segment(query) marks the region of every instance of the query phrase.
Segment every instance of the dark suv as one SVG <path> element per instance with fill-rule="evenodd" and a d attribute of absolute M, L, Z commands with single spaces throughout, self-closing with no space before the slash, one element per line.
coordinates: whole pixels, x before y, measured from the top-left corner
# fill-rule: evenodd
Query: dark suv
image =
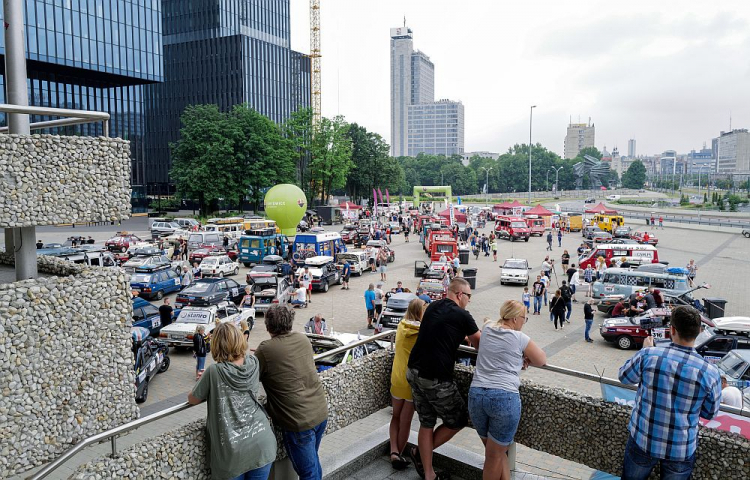
<path fill-rule="evenodd" d="M 398 293 L 392 293 L 390 292 L 386 294 L 386 304 L 377 322 L 383 329 L 396 329 L 399 323 L 405 315 L 410 302 L 417 297 L 414 293 L 408 293 L 404 292 Z"/>

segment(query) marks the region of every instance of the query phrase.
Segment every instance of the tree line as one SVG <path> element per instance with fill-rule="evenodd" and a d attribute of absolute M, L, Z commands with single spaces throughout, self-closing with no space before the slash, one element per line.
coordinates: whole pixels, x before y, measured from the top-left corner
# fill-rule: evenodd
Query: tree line
<path fill-rule="evenodd" d="M 258 208 L 267 189 L 279 183 L 295 183 L 303 190 L 311 203 L 327 203 L 332 195 L 346 194 L 356 201 L 371 198 L 373 190 L 389 191 L 391 195 L 411 195 L 414 185 L 450 185 L 455 195 L 484 193 L 485 182 L 490 193 L 524 192 L 528 190 L 529 145 L 516 144 L 496 159 L 474 156 L 465 167 L 459 155 L 450 156 L 421 154 L 415 157 L 390 157 L 390 147 L 380 135 L 342 117 L 324 118 L 313 126 L 311 109 L 300 109 L 280 126 L 246 105 L 237 105 L 227 112 L 220 111 L 217 105 L 194 105 L 186 108 L 181 118 L 182 124 L 180 139 L 171 146 L 172 160 L 171 177 L 177 188 L 177 197 L 197 199 L 202 215 L 215 210 L 219 200 L 238 206 L 247 198 Z M 595 148 L 583 149 L 577 158 L 566 160 L 538 143 L 531 146 L 532 191 L 551 190 L 557 175 L 559 190 L 573 190 L 577 186 L 573 167 L 587 154 L 601 159 L 601 153 Z M 645 168 L 638 160 L 622 178 L 629 188 L 641 188 L 645 179 Z M 604 183 L 618 181 L 616 172 L 611 171 Z M 582 188 L 589 188 L 589 177 L 584 175 Z"/>

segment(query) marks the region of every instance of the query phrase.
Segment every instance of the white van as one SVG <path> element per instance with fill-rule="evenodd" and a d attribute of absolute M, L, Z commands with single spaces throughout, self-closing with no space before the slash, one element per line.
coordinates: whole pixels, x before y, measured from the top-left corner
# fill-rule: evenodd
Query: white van
<path fill-rule="evenodd" d="M 610 195 L 605 198 L 610 201 L 615 201 L 620 199 L 622 197 L 619 195 Z"/>
<path fill-rule="evenodd" d="M 663 293 L 677 296 L 688 291 L 687 274 L 676 272 L 683 269 L 666 269 L 663 274 L 644 270 L 634 270 L 618 268 L 607 268 L 604 273 L 603 281 L 596 281 L 593 285 L 593 299 L 599 299 L 613 295 L 622 295 L 627 298 L 637 290 L 645 290 L 649 287 L 657 288 Z"/>
<path fill-rule="evenodd" d="M 221 247 L 223 244 L 222 236 L 216 232 L 194 232 L 189 235 L 187 242 L 189 251 L 191 251 L 202 248 L 208 245 L 212 245 Z"/>

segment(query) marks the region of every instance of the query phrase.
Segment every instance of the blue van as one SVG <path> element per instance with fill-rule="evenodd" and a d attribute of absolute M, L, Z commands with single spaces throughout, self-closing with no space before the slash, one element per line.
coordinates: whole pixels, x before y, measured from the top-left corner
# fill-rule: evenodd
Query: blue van
<path fill-rule="evenodd" d="M 268 228 L 260 230 L 245 230 L 246 234 L 241 236 L 238 244 L 239 252 L 239 260 L 246 268 L 260 263 L 265 256 L 270 255 L 280 255 L 283 259 L 286 255 L 287 245 L 287 241 L 285 236 L 281 234 L 277 234 L 274 228 Z"/>
<path fill-rule="evenodd" d="M 142 327 L 148 329 L 151 337 L 158 338 L 158 334 L 162 327 L 160 314 L 158 308 L 142 298 L 138 297 L 133 297 L 133 327 Z"/>
<path fill-rule="evenodd" d="M 131 277 L 131 289 L 138 292 L 140 296 L 144 298 L 161 300 L 165 294 L 173 292 L 179 291 L 181 286 L 181 278 L 172 268 L 170 264 L 163 266 L 156 266 L 152 268 L 137 268 Z"/>
<path fill-rule="evenodd" d="M 316 256 L 326 256 L 335 257 L 339 253 L 347 252 L 347 248 L 338 232 L 321 232 L 317 233 L 301 233 L 296 235 L 293 245 L 293 254 L 295 262 L 299 264 L 303 263 L 304 259 Z"/>

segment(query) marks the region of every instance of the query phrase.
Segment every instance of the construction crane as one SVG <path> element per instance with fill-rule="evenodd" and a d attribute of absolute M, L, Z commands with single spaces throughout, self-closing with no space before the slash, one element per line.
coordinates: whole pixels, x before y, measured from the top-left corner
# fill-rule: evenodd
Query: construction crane
<path fill-rule="evenodd" d="M 311 69 L 311 97 L 312 105 L 313 125 L 319 124 L 321 117 L 321 64 L 320 31 L 320 0 L 310 0 L 310 47 Z"/>

